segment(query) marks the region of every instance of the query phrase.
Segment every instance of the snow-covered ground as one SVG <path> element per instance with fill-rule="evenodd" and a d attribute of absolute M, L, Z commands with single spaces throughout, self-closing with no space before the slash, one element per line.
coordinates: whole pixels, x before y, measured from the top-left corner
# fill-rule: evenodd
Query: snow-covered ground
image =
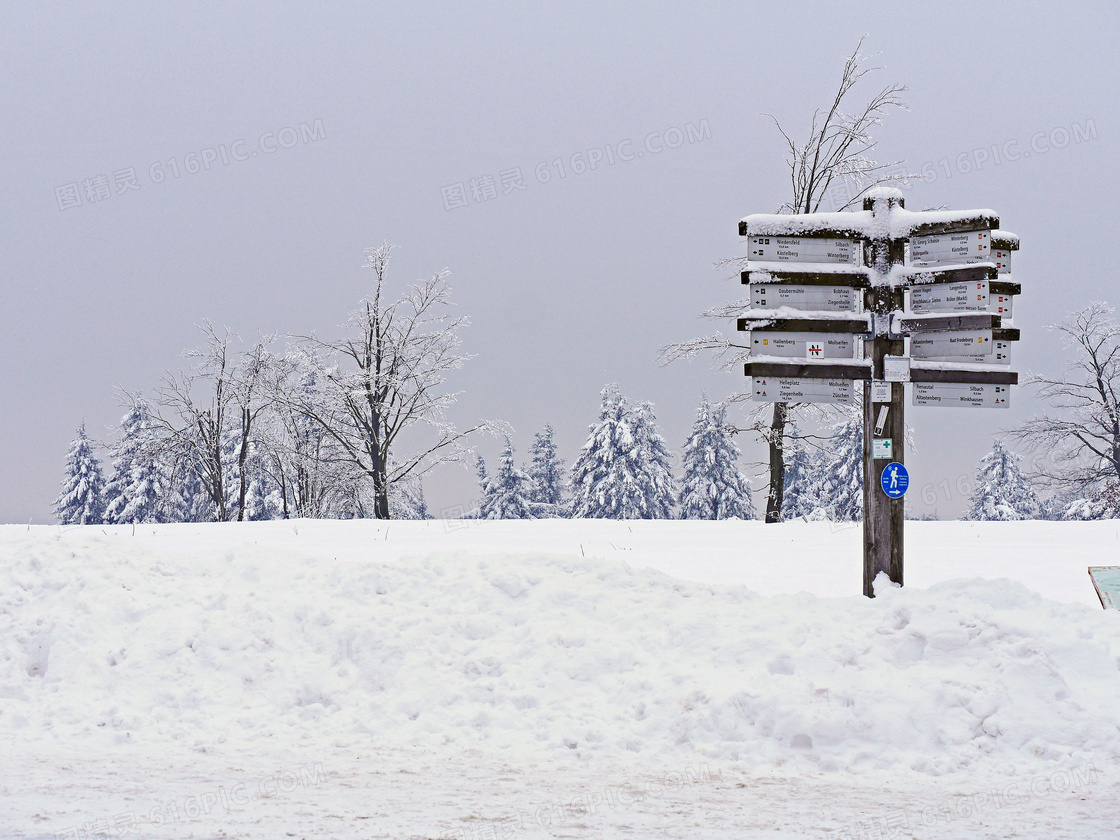
<path fill-rule="evenodd" d="M 860 529 L 825 523 L 540 521 L 534 522 L 296 522 L 136 527 L 0 527 L 0 837 L 588 837 L 1120 837 L 1120 613 L 1101 610 L 1085 567 L 1118 562 L 1120 523 L 907 523 L 907 588 L 882 588 L 874 601 L 860 597 Z"/>

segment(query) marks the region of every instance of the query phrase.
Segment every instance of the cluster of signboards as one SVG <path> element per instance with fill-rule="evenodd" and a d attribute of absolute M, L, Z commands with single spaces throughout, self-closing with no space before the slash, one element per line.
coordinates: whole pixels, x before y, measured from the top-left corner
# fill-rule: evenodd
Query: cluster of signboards
<path fill-rule="evenodd" d="M 970 214 L 908 213 L 906 229 L 892 238 L 901 255 L 887 274 L 869 265 L 868 235 L 857 229 L 844 230 L 836 221 L 845 214 L 823 214 L 819 225 L 809 216 L 798 216 L 798 235 L 776 236 L 754 230 L 776 226 L 775 217 L 747 217 L 740 225 L 740 233 L 748 238 L 748 263 L 741 280 L 749 286 L 750 307 L 737 326 L 750 334 L 751 360 L 745 365 L 755 401 L 833 403 L 853 400 L 855 383 L 873 378 L 868 339 L 887 335 L 906 351 L 883 360 L 883 380 L 912 383 L 913 405 L 926 406 L 1006 408 L 1017 374 L 1010 369 L 1012 346 L 1020 334 L 1011 324 L 1015 297 L 1022 291 L 1010 278 L 1010 254 L 1019 248 L 1016 236 L 998 231 L 998 218 L 985 210 Z M 902 307 L 887 312 L 871 310 L 872 291 L 889 283 Z"/>

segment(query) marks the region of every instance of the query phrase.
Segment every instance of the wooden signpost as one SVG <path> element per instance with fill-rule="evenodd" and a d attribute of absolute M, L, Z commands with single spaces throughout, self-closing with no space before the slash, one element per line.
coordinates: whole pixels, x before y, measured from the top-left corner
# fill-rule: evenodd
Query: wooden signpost
<path fill-rule="evenodd" d="M 990 211 L 907 212 L 900 191 L 879 188 L 866 197 L 862 212 L 748 216 L 739 223 L 739 233 L 748 240 L 748 262 L 741 281 L 750 286 L 751 309 L 737 320 L 737 329 L 750 332 L 751 358 L 744 366 L 756 401 L 784 403 L 850 403 L 861 383 L 864 420 L 864 594 L 872 598 L 874 578 L 883 571 L 896 583 L 903 584 L 904 495 L 909 482 L 905 467 L 905 390 L 909 382 L 915 406 L 1008 408 L 1010 386 L 1018 383 L 1017 373 L 1010 370 L 1009 343 L 1019 340 L 1019 331 L 1008 324 L 1019 285 L 1010 281 L 1010 253 L 1018 248 L 1018 238 L 999 230 L 999 217 Z"/>

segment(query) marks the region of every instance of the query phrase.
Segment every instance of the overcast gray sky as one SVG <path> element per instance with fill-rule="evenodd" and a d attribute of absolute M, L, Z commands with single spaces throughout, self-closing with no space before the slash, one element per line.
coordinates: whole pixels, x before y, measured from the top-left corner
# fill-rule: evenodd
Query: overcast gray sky
<path fill-rule="evenodd" d="M 240 3 L 4 4 L 0 40 L 0 291 L 0 522 L 51 521 L 66 448 L 81 420 L 103 440 L 122 414 L 115 389 L 148 390 L 198 337 L 194 326 L 206 317 L 250 339 L 260 332 L 332 334 L 367 288 L 362 250 L 385 239 L 399 243 L 392 274 L 400 284 L 448 266 L 459 305 L 473 322 L 462 338 L 473 359 L 452 384 L 464 393 L 453 414 L 463 426 L 482 416 L 511 422 L 521 456 L 542 425 L 554 424 L 563 456 L 574 459 L 605 383 L 618 380 L 628 397 L 654 400 L 669 445 L 681 447 L 702 390 L 717 399 L 744 387 L 743 378 L 714 371 L 705 360 L 658 367 L 659 346 L 712 330 L 696 313 L 743 293 L 713 262 L 745 252 L 736 221 L 748 213 L 773 211 L 789 196 L 780 139 L 765 112 L 803 136 L 810 111 L 832 95 L 843 60 L 863 33 L 883 70 L 864 83 L 864 95 L 893 80 L 909 85 L 910 112 L 893 114 L 881 132 L 881 158 L 902 158 L 929 177 L 907 191 L 907 207 L 993 208 L 1022 240 L 1013 275 L 1025 287 L 1015 315 L 1024 337 L 1014 354 L 1016 369 L 1057 369 L 1061 350 L 1042 325 L 1090 299 L 1119 299 L 1113 265 L 1120 19 L 1113 3 L 614 4 Z M 997 431 L 1038 410 L 1028 391 L 1016 389 L 1012 411 L 908 409 L 918 449 L 907 458 L 915 488 L 932 485 L 942 516 L 960 511 L 957 476 L 970 475 Z M 425 485 L 435 510 L 473 500 L 473 474 L 446 470 Z M 594 171 L 571 172 L 573 153 L 605 152 Z M 636 152 L 655 131 L 650 152 L 611 164 L 604 148 Z M 525 189 L 501 183 L 519 168 Z M 701 133 L 672 148 L 690 123 Z M 995 164 L 992 146 L 1019 157 Z M 762 448 L 749 444 L 745 460 L 761 459 Z"/>

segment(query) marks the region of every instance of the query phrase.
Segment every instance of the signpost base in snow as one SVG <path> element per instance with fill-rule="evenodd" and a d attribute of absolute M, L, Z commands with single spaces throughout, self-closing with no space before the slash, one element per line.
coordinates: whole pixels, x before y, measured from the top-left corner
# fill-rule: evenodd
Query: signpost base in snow
<path fill-rule="evenodd" d="M 905 385 L 901 382 L 883 383 L 885 357 L 905 355 L 904 341 L 877 329 L 874 338 L 864 344 L 872 356 L 872 380 L 880 380 L 876 389 L 871 381 L 863 382 L 864 442 L 864 476 L 863 489 L 864 511 L 863 535 L 864 559 L 863 593 L 874 598 L 873 582 L 880 572 L 885 572 L 891 581 L 903 585 L 904 502 L 902 497 L 890 499 L 882 489 L 882 475 L 889 461 L 875 458 L 874 438 L 889 438 L 892 442 L 892 460 L 904 464 L 905 444 Z M 872 319 L 881 324 L 887 324 L 889 313 L 903 307 L 903 291 L 886 280 L 891 267 L 904 263 L 904 240 L 873 239 L 868 245 L 867 264 L 874 268 L 876 277 L 868 294 L 869 311 L 879 316 Z M 901 197 L 885 195 L 868 198 L 864 206 L 875 215 L 887 216 L 894 205 L 903 206 Z"/>

